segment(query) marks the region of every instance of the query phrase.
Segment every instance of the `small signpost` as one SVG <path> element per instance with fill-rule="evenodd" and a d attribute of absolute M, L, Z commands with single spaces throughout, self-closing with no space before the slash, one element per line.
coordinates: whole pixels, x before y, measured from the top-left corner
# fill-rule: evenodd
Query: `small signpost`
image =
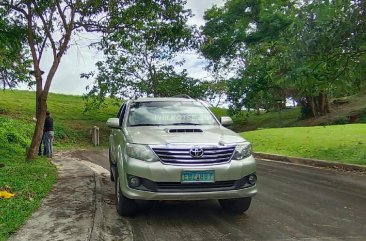
<path fill-rule="evenodd" d="M 91 132 L 92 142 L 94 146 L 98 146 L 99 144 L 99 127 L 95 126 L 93 126 L 91 130 Z"/>

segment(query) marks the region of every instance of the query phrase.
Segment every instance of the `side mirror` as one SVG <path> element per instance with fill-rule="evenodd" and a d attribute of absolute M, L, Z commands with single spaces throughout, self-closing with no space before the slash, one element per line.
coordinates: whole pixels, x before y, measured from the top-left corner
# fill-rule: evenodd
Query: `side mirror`
<path fill-rule="evenodd" d="M 222 116 L 220 119 L 220 123 L 224 126 L 229 126 L 233 124 L 233 119 L 232 121 L 231 117 L 227 116 Z"/>
<path fill-rule="evenodd" d="M 108 127 L 116 129 L 116 128 L 120 128 L 119 122 L 119 118 L 109 118 L 106 123 Z"/>

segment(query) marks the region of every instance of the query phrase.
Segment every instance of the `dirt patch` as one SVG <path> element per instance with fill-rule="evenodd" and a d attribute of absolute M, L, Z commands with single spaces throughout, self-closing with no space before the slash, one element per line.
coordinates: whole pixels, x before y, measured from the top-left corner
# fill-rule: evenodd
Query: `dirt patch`
<path fill-rule="evenodd" d="M 351 97 L 342 99 L 342 104 L 337 103 L 341 100 L 330 105 L 330 109 L 331 113 L 327 114 L 327 115 L 309 119 L 303 121 L 305 126 L 309 126 L 329 124 L 341 124 L 354 123 L 358 121 L 362 115 L 366 114 L 366 96 L 353 96 Z"/>

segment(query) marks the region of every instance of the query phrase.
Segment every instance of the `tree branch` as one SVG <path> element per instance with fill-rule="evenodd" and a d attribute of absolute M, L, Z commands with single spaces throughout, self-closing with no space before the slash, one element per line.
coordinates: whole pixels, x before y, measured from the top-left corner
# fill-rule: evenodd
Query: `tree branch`
<path fill-rule="evenodd" d="M 56 52 L 57 50 L 56 45 L 53 38 L 50 29 L 50 25 L 49 27 L 43 15 L 42 10 L 41 12 L 38 6 L 34 0 L 32 0 L 32 2 L 34 6 L 38 16 L 39 16 L 43 24 L 45 31 L 46 35 L 48 38 L 51 44 L 52 49 L 54 57 L 55 55 L 56 57 Z M 51 20 L 50 23 L 52 22 Z"/>
<path fill-rule="evenodd" d="M 71 38 L 71 34 L 73 30 L 73 27 L 76 10 L 76 4 L 73 6 L 70 5 L 71 9 L 71 14 L 69 23 L 64 26 L 65 30 L 64 36 L 63 37 L 63 41 L 60 46 L 59 50 L 55 56 L 54 55 L 54 60 L 47 77 L 43 92 L 42 94 L 44 99 L 47 99 L 48 94 L 51 84 L 53 78 L 60 63 L 61 58 L 62 56 L 65 52 Z M 66 19 L 64 14 L 59 12 L 61 19 Z M 81 1 L 76 1 L 79 2 Z"/>
<path fill-rule="evenodd" d="M 28 13 L 23 9 L 18 6 L 20 4 L 14 5 L 13 3 L 9 4 L 5 2 L 0 2 L 0 6 L 1 6 L 12 9 L 16 11 L 21 13 L 22 14 L 26 17 L 27 17 Z"/>
<path fill-rule="evenodd" d="M 62 10 L 59 2 L 56 3 L 56 4 L 58 12 L 61 18 L 63 25 L 64 29 L 67 30 L 67 24 L 64 12 Z"/>
<path fill-rule="evenodd" d="M 34 66 L 36 81 L 37 79 L 37 84 L 39 81 L 40 76 L 41 78 L 41 72 L 40 74 L 38 59 L 35 47 L 35 42 L 33 30 L 33 24 L 31 8 L 30 3 L 27 4 L 28 9 L 27 20 L 27 27 L 28 43 L 30 47 L 32 57 Z"/>

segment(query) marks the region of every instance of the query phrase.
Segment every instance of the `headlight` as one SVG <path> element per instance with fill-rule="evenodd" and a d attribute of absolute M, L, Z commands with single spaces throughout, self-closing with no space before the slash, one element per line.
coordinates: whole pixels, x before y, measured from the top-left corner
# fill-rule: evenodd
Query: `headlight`
<path fill-rule="evenodd" d="M 251 144 L 247 142 L 248 143 L 245 143 L 237 144 L 235 150 L 233 158 L 235 160 L 239 160 L 244 159 L 252 155 L 252 151 Z"/>
<path fill-rule="evenodd" d="M 149 147 L 145 145 L 135 144 L 127 144 L 126 151 L 127 155 L 130 157 L 141 160 L 149 162 L 160 160 L 158 158 L 153 151 Z"/>

